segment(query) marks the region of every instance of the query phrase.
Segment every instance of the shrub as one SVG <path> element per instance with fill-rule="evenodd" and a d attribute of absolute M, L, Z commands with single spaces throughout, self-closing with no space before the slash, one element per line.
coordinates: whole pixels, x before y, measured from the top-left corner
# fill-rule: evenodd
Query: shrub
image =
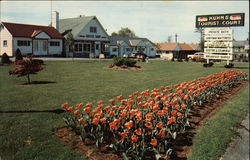
<path fill-rule="evenodd" d="M 136 63 L 136 61 L 128 58 L 126 57 L 115 57 L 114 56 L 113 61 L 115 65 L 121 67 L 119 66 L 125 65 L 129 67 L 134 67 Z"/>
<path fill-rule="evenodd" d="M 37 74 L 37 72 L 41 71 L 43 68 L 40 62 L 35 60 L 35 62 L 32 58 L 32 56 L 28 56 L 28 59 L 26 60 L 19 60 L 15 62 L 16 65 L 20 65 L 20 67 L 13 70 L 10 70 L 9 73 L 11 75 L 17 75 L 17 77 L 27 76 L 28 82 L 29 85 L 31 83 L 30 78 L 30 74 Z"/>
<path fill-rule="evenodd" d="M 16 50 L 15 57 L 16 55 L 15 60 L 15 61 L 19 60 L 23 60 L 23 57 L 19 48 Z"/>
<path fill-rule="evenodd" d="M 183 62 L 183 60 L 179 58 L 178 60 L 177 58 L 177 62 Z"/>
<path fill-rule="evenodd" d="M 1 63 L 4 64 L 10 64 L 11 62 L 11 60 L 10 60 L 8 55 L 5 53 L 4 53 L 1 58 Z"/>
<path fill-rule="evenodd" d="M 230 63 L 229 64 L 224 66 L 226 68 L 231 68 L 235 65 L 231 63 Z"/>
<path fill-rule="evenodd" d="M 214 63 L 212 62 L 208 62 L 210 63 L 205 63 L 204 62 L 203 67 L 210 67 L 214 65 Z"/>

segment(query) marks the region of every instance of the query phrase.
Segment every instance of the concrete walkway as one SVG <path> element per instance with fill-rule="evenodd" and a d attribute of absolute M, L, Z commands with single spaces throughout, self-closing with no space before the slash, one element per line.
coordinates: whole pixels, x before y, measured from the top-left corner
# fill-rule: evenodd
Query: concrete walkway
<path fill-rule="evenodd" d="M 238 135 L 233 140 L 230 144 L 225 153 L 220 159 L 221 160 L 249 160 L 249 112 L 247 116 L 244 120 L 243 120 L 237 132 L 238 132 Z"/>

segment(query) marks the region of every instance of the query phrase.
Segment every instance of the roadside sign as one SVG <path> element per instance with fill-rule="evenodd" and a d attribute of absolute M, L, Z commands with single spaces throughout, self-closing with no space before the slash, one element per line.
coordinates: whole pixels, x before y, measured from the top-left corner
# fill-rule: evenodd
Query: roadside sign
<path fill-rule="evenodd" d="M 207 59 L 213 59 L 228 60 L 232 60 L 233 58 L 233 56 L 231 55 L 224 55 L 210 54 L 204 54 L 204 58 Z"/>
<path fill-rule="evenodd" d="M 222 14 L 204 15 L 200 15 L 196 16 L 196 28 L 215 27 L 229 27 L 244 26 L 245 14 L 246 13 L 231 13 L 229 14 Z"/>
<path fill-rule="evenodd" d="M 206 41 L 232 41 L 233 39 L 233 37 L 231 36 L 227 36 L 221 35 L 219 36 L 205 36 L 204 39 Z"/>
<path fill-rule="evenodd" d="M 204 34 L 216 35 L 223 34 L 232 34 L 232 30 L 229 28 L 207 28 L 206 30 L 205 28 Z"/>
<path fill-rule="evenodd" d="M 214 42 L 208 41 L 210 42 L 205 42 L 204 45 L 204 47 L 209 48 L 216 48 L 214 47 L 222 48 L 233 47 L 233 46 L 232 42 L 227 42 L 213 41 Z"/>
<path fill-rule="evenodd" d="M 232 48 L 205 48 L 204 51 L 206 53 L 227 53 L 225 54 L 229 53 L 227 54 L 232 54 L 233 52 Z"/>

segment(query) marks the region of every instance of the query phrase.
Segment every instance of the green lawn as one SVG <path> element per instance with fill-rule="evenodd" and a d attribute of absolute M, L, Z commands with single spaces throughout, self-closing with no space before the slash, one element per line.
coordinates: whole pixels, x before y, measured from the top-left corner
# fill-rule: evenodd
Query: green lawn
<path fill-rule="evenodd" d="M 53 136 L 53 129 L 64 126 L 62 118 L 64 114 L 57 114 L 50 112 L 36 112 L 59 109 L 62 103 L 67 102 L 71 105 L 79 103 L 95 102 L 99 100 L 107 100 L 121 94 L 127 96 L 135 91 L 142 91 L 148 89 L 158 88 L 163 85 L 170 85 L 220 72 L 225 70 L 222 64 L 217 64 L 213 67 L 209 68 L 203 68 L 201 64 L 183 62 L 151 61 L 148 63 L 138 63 L 142 66 L 143 70 L 133 71 L 124 71 L 109 69 L 106 67 L 112 61 L 90 61 L 85 60 L 81 61 L 49 61 L 45 62 L 45 69 L 36 75 L 31 75 L 31 80 L 36 81 L 50 81 L 55 83 L 28 85 L 18 85 L 18 83 L 27 81 L 26 77 L 16 78 L 18 77 L 8 75 L 8 71 L 14 66 L 0 66 L 0 95 L 1 99 L 0 108 L 0 159 L 19 159 L 17 160 L 39 159 L 43 160 L 48 159 L 58 159 L 62 160 L 77 159 L 85 159 L 76 153 L 69 151 L 66 146 Z M 249 72 L 248 64 L 235 64 L 241 71 Z M 245 100 L 248 100 L 248 95 L 244 94 Z"/>

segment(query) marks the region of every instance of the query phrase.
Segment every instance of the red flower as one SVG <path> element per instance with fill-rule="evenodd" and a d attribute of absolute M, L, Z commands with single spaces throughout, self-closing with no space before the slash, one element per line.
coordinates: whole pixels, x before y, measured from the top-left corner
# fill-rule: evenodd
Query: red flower
<path fill-rule="evenodd" d="M 139 129 L 135 130 L 135 133 L 138 135 L 142 135 L 142 129 L 141 128 L 137 128 Z"/>
<path fill-rule="evenodd" d="M 77 109 L 74 113 L 74 115 L 79 116 L 80 116 L 80 113 L 82 113 L 78 110 Z"/>
<path fill-rule="evenodd" d="M 138 137 L 136 135 L 132 135 L 131 138 L 131 139 L 135 144 L 138 140 Z"/>
<path fill-rule="evenodd" d="M 184 104 L 181 105 L 182 109 L 186 109 L 186 105 Z"/>
<path fill-rule="evenodd" d="M 153 113 L 148 113 L 146 116 L 146 121 L 151 121 L 153 118 Z"/>
<path fill-rule="evenodd" d="M 128 121 L 130 122 L 125 123 L 125 127 L 130 130 L 133 126 L 133 121 Z"/>
<path fill-rule="evenodd" d="M 93 104 L 89 103 L 87 104 L 86 105 L 86 106 L 91 108 L 92 106 L 93 108 Z"/>
<path fill-rule="evenodd" d="M 175 109 L 179 111 L 180 110 L 180 106 L 178 104 L 177 106 L 176 104 Z"/>
<path fill-rule="evenodd" d="M 177 111 L 175 110 L 171 112 L 172 117 L 173 116 L 176 116 L 177 115 Z"/>
<path fill-rule="evenodd" d="M 115 103 L 115 99 L 110 99 L 109 102 L 110 104 L 114 105 Z"/>
<path fill-rule="evenodd" d="M 74 108 L 72 107 L 68 107 L 70 108 L 67 108 L 68 113 L 69 112 L 73 112 Z"/>
<path fill-rule="evenodd" d="M 82 118 L 78 119 L 78 122 L 81 124 L 85 123 L 84 122 L 84 120 L 85 119 Z"/>
<path fill-rule="evenodd" d="M 105 117 L 101 119 L 100 118 L 100 122 L 103 124 L 107 123 L 106 122 L 106 118 Z"/>
<path fill-rule="evenodd" d="M 167 125 L 174 123 L 176 123 L 176 118 L 174 117 L 170 117 L 172 118 L 168 118 L 168 122 Z"/>
<path fill-rule="evenodd" d="M 164 123 L 160 122 L 158 123 L 157 123 L 156 127 L 160 129 L 163 128 L 163 124 Z"/>
<path fill-rule="evenodd" d="M 154 138 L 153 140 L 152 138 L 150 144 L 153 146 L 157 146 L 158 144 L 157 139 Z"/>
<path fill-rule="evenodd" d="M 121 132 L 117 133 L 121 136 L 122 136 L 121 142 L 125 142 L 124 141 L 127 136 L 127 132 Z"/>
<path fill-rule="evenodd" d="M 92 108 L 88 107 L 84 109 L 84 112 L 88 114 L 89 112 L 90 114 L 91 109 Z"/>
<path fill-rule="evenodd" d="M 81 109 L 83 106 L 83 104 L 77 104 L 76 110 L 77 109 Z"/>
<path fill-rule="evenodd" d="M 95 118 L 92 120 L 92 124 L 97 125 L 99 124 L 100 119 L 99 118 Z"/>
<path fill-rule="evenodd" d="M 121 95 L 119 96 L 117 96 L 117 100 L 120 101 L 122 100 L 123 96 Z"/>
<path fill-rule="evenodd" d="M 149 129 L 152 129 L 153 128 L 153 124 L 150 122 L 146 122 L 145 126 Z"/>
<path fill-rule="evenodd" d="M 159 134 L 161 137 L 165 137 L 165 129 L 164 128 L 160 130 Z"/>
<path fill-rule="evenodd" d="M 67 109 L 69 105 L 67 104 L 69 103 L 65 103 L 61 105 L 62 108 Z"/>

